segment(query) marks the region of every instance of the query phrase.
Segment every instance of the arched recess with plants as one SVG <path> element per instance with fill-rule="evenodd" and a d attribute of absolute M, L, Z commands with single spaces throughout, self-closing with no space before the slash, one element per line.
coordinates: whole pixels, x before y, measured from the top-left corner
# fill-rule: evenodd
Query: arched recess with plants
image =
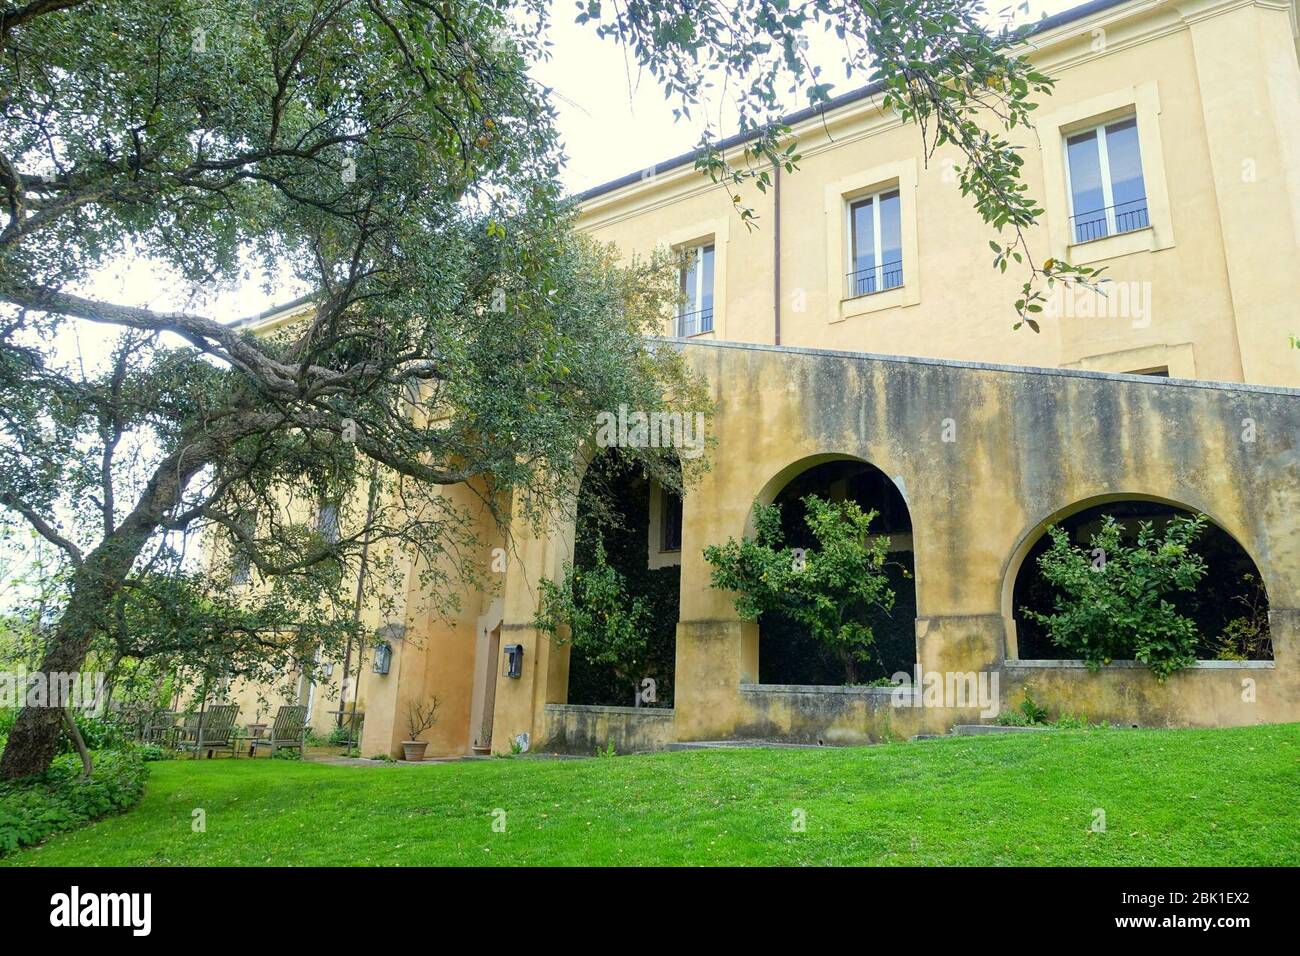
<path fill-rule="evenodd" d="M 574 529 L 574 552 L 560 582 L 543 581 L 536 625 L 570 647 L 567 701 L 571 704 L 656 707 L 672 707 L 676 633 L 680 604 L 681 497 L 646 475 L 639 463 L 613 448 L 598 452 L 588 465 L 580 486 Z"/>
<path fill-rule="evenodd" d="M 738 592 L 737 610 L 743 618 L 759 621 L 759 681 L 765 684 L 820 685 L 885 684 L 897 671 L 912 672 L 916 658 L 915 633 L 916 604 L 911 517 L 901 491 L 883 471 L 864 460 L 842 456 L 820 456 L 792 466 L 776 477 L 761 494 L 744 539 L 706 549 L 706 559 L 713 569 L 713 585 Z"/>
<path fill-rule="evenodd" d="M 1013 583 L 1004 592 L 1004 612 L 1013 620 L 1015 657 L 1022 660 L 1082 659 L 1097 667 L 1115 660 L 1140 660 L 1161 678 L 1197 660 L 1243 661 L 1273 659 L 1266 586 L 1252 557 L 1233 536 L 1206 516 L 1169 501 L 1135 497 L 1080 503 L 1055 515 L 1044 529 L 1026 540 L 1010 570 Z"/>

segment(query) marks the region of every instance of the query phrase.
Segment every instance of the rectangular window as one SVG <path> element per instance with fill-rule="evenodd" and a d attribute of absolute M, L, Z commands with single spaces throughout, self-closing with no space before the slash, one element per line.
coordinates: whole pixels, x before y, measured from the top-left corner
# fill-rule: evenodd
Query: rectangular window
<path fill-rule="evenodd" d="M 246 550 L 237 545 L 232 558 L 231 585 L 240 586 L 249 584 L 251 580 L 251 560 Z"/>
<path fill-rule="evenodd" d="M 849 208 L 851 270 L 847 277 L 847 295 L 851 298 L 899 287 L 903 284 L 901 245 L 901 202 L 899 190 L 895 188 L 853 201 Z"/>
<path fill-rule="evenodd" d="M 1136 118 L 1130 117 L 1069 135 L 1065 144 L 1067 173 L 1071 204 L 1071 234 L 1075 244 L 1149 227 L 1147 202 L 1142 171 Z"/>
<path fill-rule="evenodd" d="M 317 529 L 330 545 L 337 544 L 340 537 L 340 531 L 338 505 L 334 502 L 325 502 L 320 507 L 317 517 Z"/>
<path fill-rule="evenodd" d="M 686 250 L 687 263 L 680 271 L 680 284 L 682 299 L 677 318 L 677 336 L 688 337 L 713 331 L 714 245 L 709 244 Z"/>
<path fill-rule="evenodd" d="M 667 489 L 661 489 L 661 501 L 662 505 L 661 520 L 661 552 L 676 552 L 681 550 L 682 521 L 683 515 L 681 498 Z"/>
<path fill-rule="evenodd" d="M 245 586 L 251 583 L 252 560 L 247 547 L 243 544 L 241 539 L 232 532 L 231 537 L 231 584 L 237 586 Z M 240 532 L 249 537 L 253 537 L 255 530 L 255 520 L 249 515 L 241 511 L 235 521 Z"/>

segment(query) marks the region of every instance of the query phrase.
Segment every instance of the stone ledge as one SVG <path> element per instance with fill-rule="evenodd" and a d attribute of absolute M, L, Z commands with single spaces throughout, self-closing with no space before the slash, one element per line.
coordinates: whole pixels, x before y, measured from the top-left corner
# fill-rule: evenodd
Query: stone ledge
<path fill-rule="evenodd" d="M 741 684 L 739 689 L 742 693 L 783 695 L 794 694 L 819 695 L 834 694 L 874 697 L 878 696 L 889 697 L 899 686 L 858 686 L 836 685 L 791 685 L 769 684 Z"/>
<path fill-rule="evenodd" d="M 672 719 L 674 715 L 674 709 L 670 708 L 584 705 L 548 703 L 544 706 L 548 713 L 568 713 L 594 715 L 607 714 Z"/>
<path fill-rule="evenodd" d="M 1276 661 L 1229 661 L 1205 660 L 1196 662 L 1183 670 L 1246 670 L 1273 669 Z M 1081 660 L 1030 660 L 1005 660 L 1003 666 L 1007 669 L 1088 669 L 1087 663 Z M 1123 660 L 1112 662 L 1099 668 L 1098 673 L 1111 669 L 1147 669 L 1147 665 L 1137 661 Z"/>

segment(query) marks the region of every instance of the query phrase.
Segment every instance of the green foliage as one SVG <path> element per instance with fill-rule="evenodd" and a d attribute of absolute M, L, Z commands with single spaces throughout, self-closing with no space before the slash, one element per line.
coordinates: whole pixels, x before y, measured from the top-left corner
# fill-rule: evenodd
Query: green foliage
<path fill-rule="evenodd" d="M 1020 713 L 1026 720 L 1029 725 L 1035 725 L 1043 723 L 1048 715 L 1046 709 L 1038 705 L 1032 695 L 1030 686 L 1026 685 L 1023 690 L 1023 696 L 1018 708 Z"/>
<path fill-rule="evenodd" d="M 610 758 L 618 756 L 614 740 L 609 739 L 605 748 L 596 747 L 595 752 L 595 756 L 603 758 Z"/>
<path fill-rule="evenodd" d="M 76 712 L 75 717 L 76 724 L 88 750 L 96 751 L 120 751 L 130 749 L 132 740 L 130 728 L 114 718 L 108 717 L 93 717 Z M 65 749 L 71 751 L 73 746 L 65 731 L 64 739 Z"/>
<path fill-rule="evenodd" d="M 1076 714 L 1062 713 L 1051 725 L 1058 729 L 1088 729 L 1090 724 L 1086 717 L 1082 713 Z"/>
<path fill-rule="evenodd" d="M 27 522 L 65 562 L 59 598 L 41 619 L 44 645 L 79 666 L 88 653 L 139 661 L 165 657 L 202 685 L 223 677 L 259 682 L 333 658 L 360 635 L 352 622 L 356 591 L 385 617 L 407 559 L 414 558 L 434 611 L 454 611 L 458 593 L 489 578 L 488 569 L 460 559 L 478 548 L 476 516 L 443 486 L 487 483 L 516 519 L 541 524 L 570 494 L 572 456 L 601 410 L 708 411 L 704 390 L 677 350 L 650 340 L 678 295 L 670 253 L 625 262 L 577 232 L 558 177 L 561 153 L 546 92 L 527 73 L 545 55 L 546 3 L 403 5 L 399 14 L 359 0 L 322 7 L 307 0 L 124 0 L 123 4 L 33 4 L 0 35 L 0 359 L 0 508 Z M 175 295 L 157 310 L 84 297 L 87 277 L 128 257 L 156 268 Z M 307 292 L 299 319 L 257 335 L 225 309 L 231 286 L 260 279 L 283 298 Z M 70 354 L 59 343 L 90 321 L 109 331 L 101 362 Z M 669 449 L 630 450 L 646 472 L 677 488 L 684 477 Z M 45 745 L 2 758 L 8 775 L 45 760 Z M 50 740 L 54 725 L 31 712 L 32 739 Z M 209 562 L 186 560 L 198 540 L 210 546 Z"/>
<path fill-rule="evenodd" d="M 0 862 L 26 866 L 483 866 L 485 854 L 496 865 L 527 866 L 773 865 L 1192 866 L 1293 865 L 1300 840 L 1300 817 L 1290 806 L 1300 748 L 1300 723 L 1230 728 L 1003 734 L 867 747 L 744 749 L 578 760 L 470 760 L 413 777 L 411 768 L 388 765 L 365 768 L 251 760 L 178 761 L 153 766 L 146 796 L 136 809 Z M 510 835 L 484 852 L 488 810 L 499 805 L 493 794 L 509 799 Z M 1108 833 L 1090 831 L 1092 807 L 1121 807 L 1122 827 L 1111 810 Z M 190 830 L 186 809 L 209 807 L 209 831 L 199 840 Z M 807 810 L 808 832 L 791 836 L 789 807 Z"/>
<path fill-rule="evenodd" d="M 350 741 L 349 729 L 346 724 L 342 727 L 337 726 L 331 729 L 326 742 L 332 746 L 344 746 Z"/>
<path fill-rule="evenodd" d="M 617 665 L 643 657 L 647 647 L 648 614 L 643 599 L 629 596 L 624 575 L 608 562 L 603 542 L 596 541 L 592 565 L 580 569 L 566 562 L 562 581 L 558 584 L 545 579 L 540 583 L 541 597 L 533 625 L 559 643 L 569 643 L 587 659 L 593 662 Z"/>
<path fill-rule="evenodd" d="M 999 714 L 995 722 L 999 725 L 1020 727 L 1041 726 L 1046 723 L 1047 710 L 1039 705 L 1033 698 L 1030 685 L 1026 684 L 1023 689 L 1021 700 L 1014 711 L 1005 711 Z"/>
<path fill-rule="evenodd" d="M 156 762 L 170 760 L 175 758 L 175 751 L 155 744 L 144 744 L 136 746 L 135 751 L 143 762 Z"/>
<path fill-rule="evenodd" d="M 58 757 L 49 770 L 40 775 L 0 783 L 0 857 L 24 846 L 36 844 L 55 833 L 79 827 L 98 818 L 133 807 L 142 796 L 148 771 L 140 754 L 127 752 L 97 754 L 94 775 L 88 779 L 80 779 L 81 763 L 73 754 Z"/>
<path fill-rule="evenodd" d="M 1214 644 L 1215 659 L 1238 661 L 1272 658 L 1272 642 L 1268 614 L 1268 601 L 1261 582 L 1252 574 L 1242 574 L 1242 582 L 1246 589 L 1245 593 L 1236 596 L 1237 603 L 1244 606 L 1246 613 L 1227 622 Z"/>
<path fill-rule="evenodd" d="M 755 505 L 756 537 L 707 547 L 703 557 L 713 566 L 712 587 L 735 592 L 734 605 L 742 619 L 751 621 L 768 612 L 779 612 L 805 627 L 813 638 L 835 651 L 845 665 L 847 683 L 855 683 L 857 664 L 871 660 L 875 636 L 868 621 L 873 608 L 892 609 L 895 596 L 884 573 L 889 539 L 868 532 L 876 511 L 863 512 L 854 501 L 830 502 L 812 494 L 802 499 L 807 510 L 806 521 L 817 545 L 807 549 L 791 549 L 784 544 L 779 505 Z"/>
<path fill-rule="evenodd" d="M 1192 549 L 1206 524 L 1205 516 L 1175 517 L 1169 521 L 1163 533 L 1156 532 L 1151 521 L 1140 522 L 1132 544 L 1124 538 L 1123 527 L 1110 516 L 1104 516 L 1100 530 L 1091 537 L 1089 548 L 1075 547 L 1061 528 L 1049 528 L 1052 545 L 1038 560 L 1044 578 L 1056 588 L 1055 613 L 1045 614 L 1024 609 L 1026 615 L 1046 628 L 1054 643 L 1086 661 L 1093 670 L 1116 659 L 1134 659 L 1147 665 L 1161 682 L 1171 673 L 1194 662 L 1198 635 L 1194 622 L 1178 612 L 1168 598 L 1179 591 L 1191 591 L 1206 573 L 1203 559 Z"/>
<path fill-rule="evenodd" d="M 569 702 L 578 704 L 623 705 L 672 706 L 676 643 L 676 625 L 679 617 L 681 570 L 679 563 L 651 568 L 647 544 L 651 534 L 650 503 L 663 490 L 653 488 L 640 467 L 625 457 L 620 449 L 610 449 L 596 456 L 587 467 L 582 480 L 576 517 L 573 565 L 575 573 L 590 574 L 600 563 L 618 572 L 628 601 L 639 600 L 644 610 L 640 631 L 645 641 L 625 649 L 631 655 L 623 658 L 597 652 L 594 659 L 581 651 L 569 655 Z M 644 699 L 645 679 L 654 681 L 654 701 Z M 597 545 L 603 549 L 603 557 L 597 556 Z"/>

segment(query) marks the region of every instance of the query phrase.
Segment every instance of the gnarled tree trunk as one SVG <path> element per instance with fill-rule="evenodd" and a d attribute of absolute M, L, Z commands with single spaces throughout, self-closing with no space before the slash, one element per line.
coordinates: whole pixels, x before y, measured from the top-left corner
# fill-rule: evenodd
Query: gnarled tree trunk
<path fill-rule="evenodd" d="M 93 640 L 109 620 L 113 600 L 147 541 L 158 529 L 165 515 L 175 506 L 187 482 L 206 464 L 212 451 L 212 443 L 196 442 L 165 458 L 156 469 L 134 509 L 123 522 L 80 562 L 72 577 L 68 602 L 40 665 L 46 676 L 57 673 L 77 674 L 84 665 Z M 63 716 L 60 702 L 48 701 L 49 707 L 23 707 L 11 731 L 0 764 L 0 779 L 14 779 L 46 771 L 57 754 Z"/>

